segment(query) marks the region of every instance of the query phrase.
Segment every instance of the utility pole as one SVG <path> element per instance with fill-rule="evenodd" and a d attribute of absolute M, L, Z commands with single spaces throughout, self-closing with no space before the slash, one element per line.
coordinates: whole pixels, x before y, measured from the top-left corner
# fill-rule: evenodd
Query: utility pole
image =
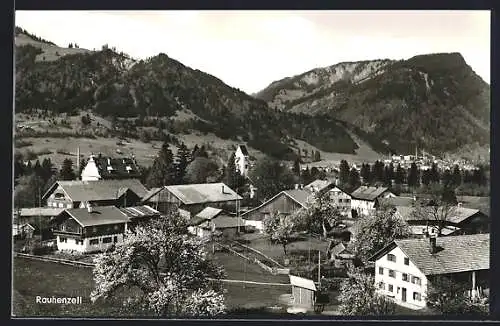
<path fill-rule="evenodd" d="M 318 281 L 319 289 L 321 286 L 321 252 L 322 251 L 318 250 Z"/>

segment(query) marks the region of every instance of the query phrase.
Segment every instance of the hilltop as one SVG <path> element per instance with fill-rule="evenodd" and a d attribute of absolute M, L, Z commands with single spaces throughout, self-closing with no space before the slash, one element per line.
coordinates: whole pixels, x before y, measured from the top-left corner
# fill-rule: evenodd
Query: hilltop
<path fill-rule="evenodd" d="M 417 146 L 437 155 L 447 152 L 454 152 L 473 144 L 481 146 L 489 145 L 490 101 L 490 87 L 467 64 L 460 53 L 439 53 L 415 56 L 407 60 L 396 61 L 387 59 L 355 62 L 346 62 L 323 68 L 317 68 L 299 75 L 273 82 L 263 90 L 255 94 L 256 98 L 266 101 L 271 108 L 283 112 L 295 112 L 313 116 L 326 115 L 352 124 L 384 143 L 394 151 L 401 153 L 412 153 Z"/>

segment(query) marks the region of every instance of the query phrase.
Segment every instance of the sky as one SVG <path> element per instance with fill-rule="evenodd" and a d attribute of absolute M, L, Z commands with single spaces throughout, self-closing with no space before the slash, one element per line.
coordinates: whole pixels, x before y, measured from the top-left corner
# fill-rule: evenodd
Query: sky
<path fill-rule="evenodd" d="M 299 74 L 315 68 L 333 65 L 340 62 L 376 59 L 406 59 L 419 54 L 446 52 L 460 52 L 472 69 L 488 83 L 490 83 L 490 11 L 453 11 L 442 11 L 107 11 L 16 11 L 16 24 L 31 33 L 62 46 L 76 42 L 81 48 L 98 49 L 107 44 L 138 59 L 142 59 L 164 53 L 190 67 L 214 75 L 229 85 L 251 94 L 263 89 L 274 81 Z"/>

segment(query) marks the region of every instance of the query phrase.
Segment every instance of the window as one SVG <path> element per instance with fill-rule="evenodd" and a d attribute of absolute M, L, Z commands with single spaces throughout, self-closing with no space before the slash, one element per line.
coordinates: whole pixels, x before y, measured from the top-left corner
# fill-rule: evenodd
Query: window
<path fill-rule="evenodd" d="M 92 245 L 98 245 L 99 243 L 99 239 L 93 239 L 89 241 L 89 244 Z"/>
<path fill-rule="evenodd" d="M 384 290 L 385 289 L 385 285 L 384 282 L 379 282 L 379 289 Z"/>
<path fill-rule="evenodd" d="M 404 273 L 402 275 L 402 280 L 408 282 L 409 282 L 409 279 L 408 274 Z"/>
<path fill-rule="evenodd" d="M 393 270 L 389 270 L 389 277 L 395 278 L 395 271 Z"/>
<path fill-rule="evenodd" d="M 64 208 L 64 203 L 59 203 L 59 208 Z"/>
<path fill-rule="evenodd" d="M 95 233 L 93 234 L 97 233 L 97 227 L 93 227 L 92 229 L 92 233 Z"/>
<path fill-rule="evenodd" d="M 105 237 L 107 238 L 103 238 L 103 243 L 111 243 L 112 241 L 112 237 Z"/>
<path fill-rule="evenodd" d="M 421 285 L 421 279 L 418 277 L 412 276 L 411 283 L 419 285 Z"/>
<path fill-rule="evenodd" d="M 383 271 L 384 271 L 383 267 L 379 267 L 379 274 L 382 275 L 383 275 Z"/>
<path fill-rule="evenodd" d="M 421 294 L 417 292 L 413 292 L 413 300 L 416 301 L 421 301 Z"/>
<path fill-rule="evenodd" d="M 118 230 L 119 228 L 119 226 L 118 225 L 114 225 L 114 230 Z"/>
<path fill-rule="evenodd" d="M 114 236 L 114 241 L 115 243 L 118 242 L 118 236 Z"/>
<path fill-rule="evenodd" d="M 393 292 L 394 288 L 393 290 L 393 285 L 391 284 L 388 285 L 388 290 L 389 292 Z"/>
<path fill-rule="evenodd" d="M 60 238 L 60 242 L 63 243 L 67 243 L 67 238 L 61 237 Z"/>
<path fill-rule="evenodd" d="M 72 208 L 72 204 L 67 204 L 67 208 Z"/>
<path fill-rule="evenodd" d="M 396 256 L 392 254 L 388 254 L 387 257 L 388 261 L 395 262 L 396 262 Z"/>
<path fill-rule="evenodd" d="M 405 265 L 409 265 L 409 258 L 405 257 L 404 259 L 404 263 Z"/>
<path fill-rule="evenodd" d="M 77 245 L 83 245 L 83 240 L 80 240 L 76 239 L 75 242 Z"/>

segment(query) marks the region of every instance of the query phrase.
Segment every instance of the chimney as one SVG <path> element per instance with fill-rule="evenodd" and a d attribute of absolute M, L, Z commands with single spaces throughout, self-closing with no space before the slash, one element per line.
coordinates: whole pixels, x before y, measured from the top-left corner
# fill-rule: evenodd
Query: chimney
<path fill-rule="evenodd" d="M 93 209 L 90 203 L 88 201 L 87 206 L 88 213 L 92 213 L 93 211 Z"/>
<path fill-rule="evenodd" d="M 109 166 L 111 166 L 111 161 L 109 157 L 107 160 L 108 167 Z"/>
<path fill-rule="evenodd" d="M 299 187 L 301 188 L 299 189 L 301 189 L 305 188 L 304 187 L 303 183 L 302 185 L 301 183 Z"/>
<path fill-rule="evenodd" d="M 458 207 L 462 207 L 462 202 L 458 202 L 457 205 Z"/>
<path fill-rule="evenodd" d="M 298 190 L 299 188 L 299 184 L 295 184 L 295 190 Z"/>
<path fill-rule="evenodd" d="M 430 245 L 429 249 L 431 254 L 435 254 L 436 252 L 436 246 L 437 236 L 433 234 L 429 238 L 429 245 Z"/>
<path fill-rule="evenodd" d="M 417 201 L 417 197 L 415 196 L 413 196 L 413 201 L 417 202 L 415 201 Z"/>

